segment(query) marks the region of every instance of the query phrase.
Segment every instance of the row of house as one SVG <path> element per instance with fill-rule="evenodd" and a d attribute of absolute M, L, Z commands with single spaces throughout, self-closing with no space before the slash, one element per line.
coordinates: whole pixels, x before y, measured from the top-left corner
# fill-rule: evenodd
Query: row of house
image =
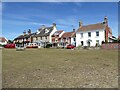
<path fill-rule="evenodd" d="M 72 39 L 75 38 L 75 30 L 70 32 L 66 32 L 63 30 L 57 30 L 56 24 L 54 22 L 53 25 L 51 27 L 47 27 L 44 25 L 40 28 L 34 33 L 31 33 L 31 30 L 29 29 L 27 34 L 24 30 L 23 34 L 14 39 L 14 42 L 20 44 L 28 45 L 30 43 L 35 43 L 39 45 L 40 46 L 45 46 L 43 45 L 50 43 L 48 44 L 52 44 L 53 47 L 59 47 L 57 46 L 64 47 L 69 44 L 74 44 L 75 42 L 76 41 Z"/>
<path fill-rule="evenodd" d="M 66 32 L 63 30 L 59 30 L 58 31 L 57 26 L 54 22 L 53 25 L 51 27 L 47 27 L 44 25 L 40 28 L 34 33 L 31 33 L 31 30 L 29 29 L 27 34 L 25 30 L 23 33 L 23 35 L 21 35 L 15 38 L 14 41 L 16 43 L 21 43 L 26 45 L 30 43 L 36 43 L 41 46 L 45 45 L 47 43 L 51 43 L 53 47 L 64 47 L 69 44 L 72 44 L 76 46 L 76 47 L 81 46 L 92 46 L 101 45 L 103 41 L 104 42 L 112 42 L 113 40 L 112 31 L 108 24 L 108 19 L 105 15 L 104 20 L 104 21 L 100 23 L 85 25 L 84 26 L 82 22 L 79 22 L 79 28 L 77 30 L 73 29 L 74 30 L 70 32 Z"/>

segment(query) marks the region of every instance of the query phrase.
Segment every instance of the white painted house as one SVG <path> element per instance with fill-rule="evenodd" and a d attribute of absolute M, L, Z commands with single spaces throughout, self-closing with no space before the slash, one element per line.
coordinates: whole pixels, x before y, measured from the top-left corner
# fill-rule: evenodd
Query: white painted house
<path fill-rule="evenodd" d="M 0 44 L 2 45 L 6 45 L 8 41 L 5 37 L 0 37 Z"/>
<path fill-rule="evenodd" d="M 108 20 L 106 16 L 104 19 L 104 22 L 95 24 L 92 24 L 84 26 L 83 27 L 82 22 L 79 22 L 79 28 L 76 33 L 76 44 L 77 48 L 79 46 L 92 46 L 101 45 L 103 41 L 106 42 L 110 42 L 111 41 L 110 38 L 112 38 L 112 32 L 109 26 L 108 25 Z"/>

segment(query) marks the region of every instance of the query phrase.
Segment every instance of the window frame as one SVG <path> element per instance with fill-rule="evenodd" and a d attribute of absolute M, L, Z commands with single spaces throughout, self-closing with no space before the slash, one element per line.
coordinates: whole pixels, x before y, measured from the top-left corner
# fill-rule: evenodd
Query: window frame
<path fill-rule="evenodd" d="M 88 32 L 88 37 L 91 37 L 91 32 Z"/>

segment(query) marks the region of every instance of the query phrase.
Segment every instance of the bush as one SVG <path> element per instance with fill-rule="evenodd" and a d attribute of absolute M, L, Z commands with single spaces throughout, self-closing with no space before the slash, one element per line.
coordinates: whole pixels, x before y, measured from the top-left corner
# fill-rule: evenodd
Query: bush
<path fill-rule="evenodd" d="M 47 43 L 46 48 L 48 48 L 52 47 L 52 44 L 48 44 Z"/>

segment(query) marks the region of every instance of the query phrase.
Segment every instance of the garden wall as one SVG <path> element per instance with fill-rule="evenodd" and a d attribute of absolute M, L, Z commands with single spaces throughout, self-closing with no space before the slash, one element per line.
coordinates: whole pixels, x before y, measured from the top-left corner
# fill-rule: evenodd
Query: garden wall
<path fill-rule="evenodd" d="M 120 43 L 105 43 L 103 44 L 102 45 L 102 49 L 120 49 Z"/>

